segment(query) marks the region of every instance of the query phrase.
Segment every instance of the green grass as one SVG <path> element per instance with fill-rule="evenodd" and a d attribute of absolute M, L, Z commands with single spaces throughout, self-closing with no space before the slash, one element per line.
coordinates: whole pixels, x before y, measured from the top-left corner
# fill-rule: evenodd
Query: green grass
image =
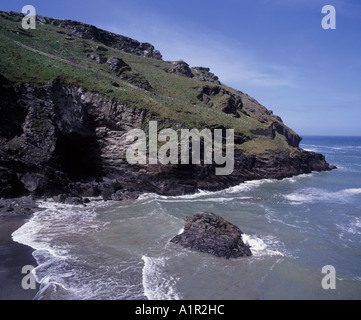
<path fill-rule="evenodd" d="M 279 134 L 280 133 L 276 133 L 276 135 L 274 139 L 272 139 L 265 137 L 260 136 L 255 138 L 240 145 L 236 146 L 238 149 L 242 150 L 247 154 L 254 154 L 258 155 L 265 154 L 269 153 L 270 151 L 281 150 L 289 150 L 290 148 L 284 136 Z"/>
<path fill-rule="evenodd" d="M 210 111 L 209 106 L 198 100 L 198 88 L 207 85 L 214 86 L 213 82 L 209 83 L 167 72 L 173 66 L 170 62 L 146 58 L 124 52 L 101 44 L 107 51 L 101 53 L 107 58 L 116 57 L 123 59 L 132 69 L 129 74 L 141 82 L 146 80 L 151 86 L 153 91 L 159 95 L 154 95 L 120 84 L 119 88 L 112 86 L 112 80 L 108 78 L 90 71 L 79 68 L 27 50 L 6 39 L 1 38 L 0 47 L 0 73 L 16 84 L 27 82 L 33 86 L 40 87 L 47 83 L 59 80 L 65 84 L 80 86 L 87 90 L 105 95 L 124 104 L 151 112 L 156 117 L 169 119 L 174 129 L 181 127 L 201 129 L 205 127 L 214 127 L 221 126 L 234 129 L 236 134 L 249 136 L 253 139 L 239 147 L 246 152 L 262 152 L 267 148 L 284 148 L 287 143 L 283 143 L 282 138 L 277 136 L 275 140 L 271 140 L 253 135 L 250 130 L 257 128 L 265 128 L 266 126 L 253 117 L 249 117 L 239 112 L 240 118 L 248 122 L 246 124 L 224 114 L 215 113 Z M 75 40 L 65 40 L 70 31 L 63 28 L 51 25 L 37 25 L 35 30 L 21 30 L 21 22 L 4 19 L 8 13 L 0 13 L 0 34 L 36 49 L 79 64 L 83 66 L 115 76 L 111 71 L 108 64 L 98 64 L 87 57 L 87 54 L 97 54 L 96 48 L 100 43 L 84 39 L 71 35 Z M 226 97 L 212 97 L 213 109 L 219 111 Z M 164 95 L 187 102 L 183 103 L 165 98 Z M 206 109 L 197 108 L 188 104 L 198 104 Z"/>

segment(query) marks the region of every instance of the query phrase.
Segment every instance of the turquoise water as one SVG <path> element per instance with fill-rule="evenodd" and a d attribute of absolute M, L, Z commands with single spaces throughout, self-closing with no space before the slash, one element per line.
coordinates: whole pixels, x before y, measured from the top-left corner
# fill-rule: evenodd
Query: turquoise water
<path fill-rule="evenodd" d="M 305 137 L 301 145 L 304 149 L 323 153 L 329 163 L 339 168 L 331 172 L 307 174 L 282 180 L 264 180 L 247 182 L 238 186 L 217 192 L 200 191 L 195 195 L 169 197 L 147 194 L 133 202 L 111 202 L 95 201 L 86 207 L 56 204 L 45 201 L 40 204 L 47 209 L 36 214 L 32 219 L 13 234 L 13 240 L 32 246 L 39 266 L 35 270 L 37 281 L 42 285 L 35 299 L 361 299 L 361 137 Z M 211 211 L 238 225 L 245 234 L 243 239 L 250 244 L 254 256 L 230 260 L 221 259 L 206 254 L 190 251 L 170 242 L 171 238 L 182 230 L 185 217 L 200 211 Z M 336 289 L 323 290 L 321 282 L 325 275 L 320 272 L 324 265 L 333 265 L 336 271 Z"/>

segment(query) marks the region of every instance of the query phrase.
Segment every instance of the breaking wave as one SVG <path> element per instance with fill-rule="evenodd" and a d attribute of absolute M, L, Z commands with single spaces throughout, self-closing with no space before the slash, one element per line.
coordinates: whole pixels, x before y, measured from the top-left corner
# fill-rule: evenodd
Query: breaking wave
<path fill-rule="evenodd" d="M 144 295 L 150 300 L 181 300 L 180 294 L 175 291 L 174 286 L 179 279 L 170 275 L 165 269 L 166 268 L 167 258 L 163 257 L 158 258 L 143 256 L 142 259 L 144 261 L 143 274 L 143 279 Z"/>
<path fill-rule="evenodd" d="M 326 190 L 317 188 L 307 188 L 293 193 L 283 195 L 284 198 L 289 201 L 293 204 L 301 204 L 306 203 L 327 201 L 328 202 L 335 202 L 339 203 L 351 201 L 353 196 L 361 194 L 361 188 L 355 188 L 345 189 L 335 192 L 330 192 Z"/>
<path fill-rule="evenodd" d="M 242 239 L 245 244 L 249 245 L 253 256 L 257 257 L 274 256 L 281 256 L 283 257 L 287 255 L 283 246 L 280 241 L 276 238 L 272 236 L 265 236 L 261 238 L 254 235 L 242 234 Z"/>

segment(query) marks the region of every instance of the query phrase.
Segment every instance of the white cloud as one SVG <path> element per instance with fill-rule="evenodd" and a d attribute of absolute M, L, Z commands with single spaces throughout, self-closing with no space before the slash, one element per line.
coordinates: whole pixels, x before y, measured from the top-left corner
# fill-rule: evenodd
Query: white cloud
<path fill-rule="evenodd" d="M 249 48 L 246 44 L 219 34 L 214 34 L 210 35 L 195 31 L 185 26 L 175 26 L 159 17 L 152 15 L 150 17 L 128 17 L 127 21 L 122 20 L 119 24 L 109 25 L 103 25 L 102 28 L 117 33 L 137 39 L 137 40 L 151 43 L 162 53 L 164 60 L 168 60 L 173 61 L 182 59 L 192 66 L 200 66 L 209 67 L 220 79 L 220 81 L 226 84 L 245 83 L 249 85 L 261 87 L 275 87 L 294 86 L 293 70 L 285 66 L 276 64 L 274 61 L 269 62 L 263 61 L 257 57 L 257 53 L 253 48 Z M 146 23 L 140 23 L 140 21 L 149 21 Z"/>

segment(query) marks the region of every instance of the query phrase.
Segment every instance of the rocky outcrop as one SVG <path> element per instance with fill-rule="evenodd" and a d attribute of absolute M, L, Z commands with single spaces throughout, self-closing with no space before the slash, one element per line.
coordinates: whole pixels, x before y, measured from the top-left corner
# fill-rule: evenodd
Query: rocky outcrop
<path fill-rule="evenodd" d="M 137 73 L 133 71 L 132 70 L 130 66 L 122 59 L 114 57 L 110 57 L 107 61 L 108 64 L 111 71 L 113 72 L 122 79 L 140 88 L 144 89 L 148 91 L 152 91 L 152 88 L 150 84 L 144 77 Z M 117 84 L 114 85 L 117 86 Z"/>
<path fill-rule="evenodd" d="M 45 209 L 39 208 L 35 200 L 29 196 L 24 197 L 11 199 L 0 199 L 0 217 L 6 217 L 21 216 L 25 218 L 29 217 L 34 213 Z"/>
<path fill-rule="evenodd" d="M 198 88 L 199 93 L 197 96 L 198 99 L 210 107 L 217 105 L 221 108 L 222 112 L 233 115 L 235 117 L 240 117 L 239 113 L 243 113 L 248 117 L 252 117 L 264 124 L 268 125 L 267 128 L 261 129 L 257 129 L 250 131 L 257 135 L 264 136 L 274 139 L 276 132 L 284 136 L 290 146 L 298 148 L 302 138 L 292 130 L 285 125 L 280 117 L 273 114 L 273 111 L 269 110 L 260 104 L 254 99 L 240 91 L 220 85 L 207 85 Z"/>
<path fill-rule="evenodd" d="M 240 117 L 238 111 L 242 111 L 243 105 L 241 97 L 224 89 L 219 86 L 210 86 L 209 85 L 202 87 L 198 88 L 199 93 L 197 96 L 198 99 L 213 108 L 214 104 L 211 100 L 212 97 L 216 97 L 216 101 L 217 105 L 221 108 L 221 111 L 227 114 L 231 114 L 238 118 Z"/>
<path fill-rule="evenodd" d="M 279 116 L 273 114 L 273 111 L 266 108 L 253 98 L 242 92 L 231 88 L 228 90 L 235 95 L 241 98 L 242 102 L 242 107 L 241 112 L 247 116 L 255 119 L 261 123 L 268 126 L 268 130 L 272 127 L 273 133 L 273 137 L 276 131 L 277 132 L 285 137 L 288 144 L 293 147 L 298 148 L 300 143 L 302 139 L 298 134 L 284 124 L 282 120 Z"/>
<path fill-rule="evenodd" d="M 193 74 L 195 78 L 200 80 L 203 81 L 212 82 L 217 84 L 221 84 L 218 77 L 212 73 L 210 72 L 210 68 L 202 67 L 192 67 L 191 69 Z"/>
<path fill-rule="evenodd" d="M 302 138 L 288 128 L 280 121 L 274 121 L 272 125 L 278 133 L 284 136 L 285 136 L 286 139 L 289 145 L 293 147 L 299 147 L 300 141 L 301 143 Z"/>
<path fill-rule="evenodd" d="M 154 46 L 148 43 L 143 43 L 131 38 L 100 29 L 92 25 L 72 20 L 56 19 L 37 15 L 36 18 L 38 24 L 49 24 L 58 26 L 68 31 L 63 33 L 67 36 L 65 38 L 69 40 L 73 40 L 73 36 L 79 37 L 88 40 L 96 41 L 110 47 L 141 56 L 154 59 L 161 60 L 162 56 L 160 52 L 154 48 Z M 13 12 L 9 12 L 6 18 L 21 22 L 24 15 L 20 13 Z M 20 27 L 19 30 L 23 30 Z"/>
<path fill-rule="evenodd" d="M 64 42 L 76 45 L 76 52 L 80 47 L 87 59 L 86 66 L 70 60 L 65 64 L 84 69 L 100 70 L 106 82 L 98 88 L 103 94 L 88 90 L 93 87 L 84 75 L 74 76 L 76 69 L 69 73 L 54 69 L 52 64 L 42 63 L 42 57 L 51 55 L 35 48 L 30 50 L 39 53 L 36 60 L 42 70 L 38 79 L 28 70 L 26 62 L 17 64 L 16 54 L 10 56 L 10 50 L 2 50 L 3 61 L 11 62 L 0 75 L 0 175 L 0 197 L 17 197 L 23 195 L 45 196 L 64 195 L 78 203 L 80 197 L 101 196 L 106 200 L 123 200 L 136 198 L 141 192 L 150 192 L 167 195 L 191 194 L 198 189 L 218 190 L 235 185 L 247 180 L 270 178 L 279 179 L 299 174 L 333 169 L 321 155 L 298 149 L 300 137 L 283 123 L 281 118 L 244 93 L 221 84 L 208 68 L 190 68 L 188 64 L 182 61 L 174 63 L 151 61 L 133 56 L 133 60 L 141 64 L 149 63 L 148 68 L 136 67 L 128 55 L 120 54 L 118 58 L 112 47 L 145 57 L 160 58 L 152 46 L 81 23 L 68 20 L 58 20 L 38 16 L 38 23 L 56 24 L 60 28 L 41 28 L 45 33 L 54 34 L 59 38 L 68 37 L 74 39 Z M 161 128 L 185 129 L 192 123 L 191 127 L 225 130 L 226 122 L 221 124 L 201 118 L 201 113 L 195 112 L 202 109 L 227 121 L 231 117 L 242 117 L 240 124 L 247 126 L 236 131 L 234 142 L 239 145 L 254 139 L 254 143 L 234 150 L 234 172 L 227 176 L 215 176 L 215 164 L 184 165 L 180 164 L 164 165 L 158 164 L 130 165 L 125 158 L 130 143 L 125 139 L 130 129 L 145 128 L 150 120 L 157 120 Z M 0 12 L 0 19 L 6 19 L 13 26 L 3 32 L 17 32 L 22 14 Z M 180 108 L 175 111 L 172 104 L 194 108 L 192 113 Z M 263 138 L 276 139 L 279 144 L 271 143 L 273 149 L 267 150 L 268 140 Z M 162 71 L 177 73 L 183 77 L 165 75 Z M 149 112 L 148 101 L 152 101 L 154 114 Z M 181 88 L 187 92 L 179 92 L 177 80 L 182 82 Z M 60 57 L 51 54 L 52 59 L 63 61 Z M 184 112 L 184 119 L 173 114 Z M 20 42 L 13 42 L 21 50 L 26 47 L 21 48 Z M 110 94 L 116 91 L 124 91 L 124 94 Z M 76 84 L 77 79 L 88 89 Z M 196 104 L 197 97 L 203 104 Z M 10 82 L 7 77 L 19 82 Z M 199 80 L 206 81 L 202 86 Z M 97 44 L 86 39 L 93 39 Z M 23 82 L 19 81 L 23 74 Z M 19 33 L 20 38 L 25 34 Z"/>
<path fill-rule="evenodd" d="M 162 60 L 162 56 L 160 52 L 154 48 L 154 46 L 148 43 L 143 43 L 131 38 L 100 29 L 92 25 L 72 20 L 64 19 L 57 19 L 36 15 L 36 20 L 38 24 L 48 24 L 58 26 L 68 32 L 63 32 L 65 36 L 68 40 L 72 40 L 74 36 L 87 40 L 91 40 L 99 42 L 107 46 L 117 49 L 140 56 L 153 59 Z M 21 23 L 21 19 L 25 16 L 23 14 L 10 11 L 3 18 Z M 19 32 L 23 33 L 27 36 L 31 36 L 19 27 Z M 60 33 L 63 31 L 57 31 Z"/>
<path fill-rule="evenodd" d="M 96 54 L 98 55 L 88 55 L 89 58 L 99 64 L 105 64 L 103 63 L 107 62 L 107 58 L 104 55 L 100 54 Z"/>
<path fill-rule="evenodd" d="M 188 64 L 185 62 L 181 60 L 179 61 L 172 62 L 173 66 L 173 67 L 170 71 L 171 73 L 175 73 L 189 78 L 193 78 L 193 74 Z"/>
<path fill-rule="evenodd" d="M 237 111 L 242 109 L 242 101 L 239 97 L 231 95 L 227 95 L 223 100 L 221 103 L 222 112 L 226 113 L 227 114 L 232 114 L 236 117 L 240 117 Z"/>
<path fill-rule="evenodd" d="M 107 62 L 111 68 L 109 69 L 118 75 L 119 75 L 125 72 L 125 71 L 129 71 L 131 70 L 130 66 L 121 59 L 119 58 L 112 57 L 107 60 Z"/>
<path fill-rule="evenodd" d="M 187 217 L 183 232 L 171 239 L 171 242 L 178 244 L 186 248 L 210 254 L 227 259 L 248 256 L 252 255 L 250 247 L 243 242 L 242 237 L 243 232 L 238 227 L 219 216 L 209 212 L 200 212 L 191 217 Z"/>
<path fill-rule="evenodd" d="M 251 132 L 252 133 L 256 135 L 268 137 L 268 138 L 273 139 L 275 138 L 275 130 L 273 126 L 272 125 L 267 128 L 261 129 L 263 128 L 252 129 Z"/>
<path fill-rule="evenodd" d="M 115 173 L 125 170 L 126 162 L 123 156 L 126 151 L 126 146 L 124 133 L 135 126 L 140 127 L 142 122 L 148 117 L 145 112 L 113 101 L 99 94 L 95 94 L 75 86 L 65 86 L 58 82 L 51 83 L 41 88 L 35 89 L 25 84 L 15 88 L 6 79 L 2 78 L 0 86 L 9 88 L 8 93 L 0 103 L 0 109 L 6 111 L 0 121 L 4 129 L 7 125 L 13 129 L 3 134 L 0 149 L 0 178 L 3 182 L 0 189 L 0 196 L 7 196 L 12 197 L 22 194 L 30 193 L 34 195 L 68 193 L 72 190 L 89 195 L 101 194 L 101 186 L 106 183 L 101 179 L 91 188 L 80 188 L 75 182 L 102 177 L 110 172 Z"/>
<path fill-rule="evenodd" d="M 183 165 L 130 165 L 125 157 L 129 144 L 126 140 L 126 133 L 135 128 L 141 128 L 145 123 L 158 118 L 145 110 L 132 107 L 113 100 L 104 95 L 91 92 L 74 85 L 65 85 L 58 80 L 37 89 L 26 84 L 15 86 L 4 77 L 0 77 L 0 87 L 4 94 L 0 103 L 1 116 L 0 121 L 0 197 L 15 197 L 28 194 L 53 196 L 64 193 L 70 196 L 82 196 L 86 197 L 102 195 L 104 199 L 120 200 L 134 198 L 143 192 L 173 195 L 192 193 L 198 189 L 219 190 L 249 180 L 267 178 L 279 179 L 299 174 L 333 169 L 321 155 L 295 148 L 261 155 L 246 155 L 236 148 L 234 172 L 228 176 L 215 176 L 215 164 L 205 166 Z M 172 121 L 162 118 L 162 122 L 165 127 L 172 127 Z M 243 143 L 247 137 L 241 137 L 235 142 Z"/>

